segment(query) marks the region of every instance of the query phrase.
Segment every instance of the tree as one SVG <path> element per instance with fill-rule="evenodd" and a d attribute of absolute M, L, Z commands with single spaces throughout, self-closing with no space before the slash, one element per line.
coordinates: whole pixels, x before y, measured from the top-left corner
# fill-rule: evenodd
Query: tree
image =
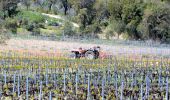
<path fill-rule="evenodd" d="M 4 19 L 9 16 L 10 17 L 11 17 L 16 14 L 16 11 L 17 5 L 19 2 L 19 0 L 1 0 L 0 3 L 0 10 L 4 13 L 3 16 L 4 14 Z"/>
<path fill-rule="evenodd" d="M 108 4 L 107 8 L 110 14 L 111 19 L 114 20 L 114 19 L 117 20 L 122 20 L 122 16 L 123 12 L 122 13 L 123 9 L 124 6 L 122 1 L 114 0 L 109 0 L 108 3 Z"/>
<path fill-rule="evenodd" d="M 67 15 L 67 11 L 68 11 L 69 4 L 68 0 L 61 0 L 62 4 L 64 8 L 64 14 Z"/>
<path fill-rule="evenodd" d="M 45 4 L 45 0 L 33 0 L 35 4 L 38 4 L 36 5 L 40 6 L 41 9 L 43 9 Z"/>
<path fill-rule="evenodd" d="M 144 36 L 142 37 L 145 37 L 147 39 L 158 40 L 162 42 L 170 42 L 170 25 L 169 27 L 170 23 L 170 8 L 165 6 L 165 4 L 157 5 L 158 4 L 153 4 L 152 8 L 147 8 L 147 9 L 144 14 L 145 14 L 144 17 L 143 21 L 141 23 L 140 32 L 146 33 L 142 35 Z M 151 12 L 148 12 L 149 11 Z M 146 31 L 143 31 L 144 30 Z"/>
<path fill-rule="evenodd" d="M 51 11 L 52 9 L 52 7 L 55 3 L 56 5 L 57 0 L 48 0 L 46 1 L 48 5 L 48 10 Z"/>
<path fill-rule="evenodd" d="M 87 22 L 87 10 L 88 9 L 85 8 L 81 9 L 78 16 L 79 16 L 79 21 L 81 25 L 81 28 L 82 30 L 86 28 Z"/>
<path fill-rule="evenodd" d="M 22 0 L 23 5 L 25 5 L 28 11 L 29 7 L 30 9 L 31 4 L 31 0 Z"/>

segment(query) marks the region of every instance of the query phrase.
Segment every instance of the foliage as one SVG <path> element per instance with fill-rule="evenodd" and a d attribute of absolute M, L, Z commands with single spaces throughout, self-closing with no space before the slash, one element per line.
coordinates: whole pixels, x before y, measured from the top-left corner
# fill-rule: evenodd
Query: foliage
<path fill-rule="evenodd" d="M 6 39 L 6 37 L 4 31 L 5 30 L 0 29 L 0 44 L 4 43 Z"/>
<path fill-rule="evenodd" d="M 26 25 L 26 29 L 31 32 L 32 32 L 32 35 L 40 35 L 40 29 L 42 25 L 40 24 L 42 23 L 31 22 L 33 23 L 28 23 L 30 24 Z"/>
<path fill-rule="evenodd" d="M 4 17 L 4 18 L 9 17 L 11 17 L 17 14 L 17 5 L 19 2 L 19 0 L 1 0 L 0 3 L 0 11 L 3 11 L 4 15 L 3 13 Z"/>
<path fill-rule="evenodd" d="M 169 40 L 169 14 L 170 10 L 169 6 L 170 4 L 169 0 L 159 0 L 155 1 L 151 0 L 130 0 L 132 1 L 126 0 L 30 0 L 32 1 L 26 0 L 22 0 L 21 3 L 28 10 L 33 10 L 31 11 L 21 11 L 18 15 L 18 19 L 22 19 L 22 25 L 26 24 L 30 25 L 34 23 L 44 23 L 47 18 L 42 16 L 38 12 L 55 13 L 55 12 L 66 15 L 67 17 L 71 16 L 71 19 L 75 22 L 79 24 L 79 34 L 86 35 L 94 35 L 96 36 L 101 33 L 108 37 L 117 36 L 124 35 L 131 39 L 140 40 L 138 39 L 146 40 L 150 39 L 154 40 L 158 40 L 162 42 L 168 42 Z M 1 10 L 0 16 L 4 18 L 4 17 L 13 16 L 16 14 L 17 8 L 16 4 L 18 3 L 18 0 L 14 0 L 14 4 L 9 0 L 8 3 L 3 0 L 0 3 L 3 6 L 0 6 Z M 57 24 L 52 21 L 51 24 Z M 36 12 L 31 12 L 35 10 Z"/>
<path fill-rule="evenodd" d="M 0 44 L 7 42 L 5 41 L 10 38 L 8 33 L 6 29 L 5 30 L 3 23 L 4 25 L 4 20 L 3 22 L 0 18 Z"/>
<path fill-rule="evenodd" d="M 21 0 L 22 4 L 26 6 L 27 10 L 30 8 L 32 2 L 30 1 L 32 0 L 22 0 L 22 2 Z"/>
<path fill-rule="evenodd" d="M 127 5 L 125 6 L 123 10 L 123 20 L 126 25 L 126 30 L 130 37 L 134 39 L 140 39 L 141 37 L 137 30 L 137 26 L 138 26 L 142 19 L 144 7 L 141 3 L 135 3 L 133 4 L 129 5 L 131 6 Z"/>
<path fill-rule="evenodd" d="M 115 35 L 115 33 L 113 29 L 113 24 L 109 24 L 106 28 L 105 31 L 104 31 L 107 39 L 111 39 L 109 38 Z"/>
<path fill-rule="evenodd" d="M 13 34 L 16 34 L 17 32 L 17 28 L 18 24 L 17 26 L 17 20 L 15 19 L 10 18 L 6 18 L 5 23 L 5 28 L 10 30 Z"/>
<path fill-rule="evenodd" d="M 153 5 L 152 8 L 147 8 L 147 9 L 145 12 L 145 18 L 142 23 L 141 26 L 142 24 L 142 29 L 140 30 L 146 30 L 144 36 L 145 37 L 148 39 L 158 40 L 164 42 L 170 42 L 169 40 L 170 38 L 170 25 L 169 27 L 170 21 L 170 10 L 168 6 L 168 8 L 166 7 L 161 7 L 164 5 L 157 6 L 159 5 Z M 148 11 L 148 9 L 153 9 L 151 11 L 151 13 L 146 12 Z"/>
<path fill-rule="evenodd" d="M 9 39 L 8 30 L 12 31 L 12 33 L 16 33 L 16 29 L 17 25 L 15 24 L 17 24 L 15 19 L 8 18 L 8 17 L 12 17 L 16 15 L 17 13 L 17 5 L 19 1 L 17 0 L 0 0 L 0 43 L 4 43 L 5 41 L 5 40 Z M 6 19 L 7 18 L 9 19 Z"/>
<path fill-rule="evenodd" d="M 3 19 L 4 15 L 3 11 L 0 11 L 0 19 Z"/>
<path fill-rule="evenodd" d="M 19 12 L 19 14 L 15 17 L 18 19 L 20 27 L 26 28 L 27 30 L 32 32 L 32 35 L 39 35 L 40 33 L 40 28 L 44 28 L 45 27 L 43 23 L 45 23 L 45 21 L 46 17 L 41 15 L 42 14 L 30 11 L 23 11 Z"/>
<path fill-rule="evenodd" d="M 18 19 L 23 19 L 28 21 L 31 22 L 41 23 L 45 21 L 46 17 L 41 15 L 41 13 L 34 12 L 30 11 L 22 11 L 20 12 L 19 12 L 18 16 L 17 14 Z"/>
<path fill-rule="evenodd" d="M 63 32 L 63 34 L 67 36 L 71 36 L 75 35 L 76 32 L 75 31 L 73 28 L 73 26 L 70 22 L 66 22 L 64 25 Z"/>
<path fill-rule="evenodd" d="M 126 26 L 123 21 L 119 20 L 112 20 L 108 23 L 110 24 L 105 28 L 104 32 L 106 36 L 107 39 L 110 39 L 110 37 L 116 37 L 116 35 L 119 40 L 119 36 L 124 32 Z"/>

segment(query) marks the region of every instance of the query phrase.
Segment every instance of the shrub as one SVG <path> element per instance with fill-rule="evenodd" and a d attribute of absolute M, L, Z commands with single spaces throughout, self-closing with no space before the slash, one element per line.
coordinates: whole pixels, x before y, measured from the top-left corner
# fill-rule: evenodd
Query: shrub
<path fill-rule="evenodd" d="M 33 31 L 34 27 L 33 23 L 28 23 L 30 24 L 26 25 L 26 29 L 29 31 Z"/>
<path fill-rule="evenodd" d="M 40 27 L 43 27 L 42 24 L 38 23 L 28 23 L 30 24 L 26 25 L 26 29 L 31 32 L 32 32 L 32 35 L 40 35 Z"/>
<path fill-rule="evenodd" d="M 113 28 L 113 24 L 109 24 L 106 28 L 104 32 L 105 33 L 105 37 L 108 39 L 110 39 L 110 37 L 115 36 L 115 34 Z"/>
<path fill-rule="evenodd" d="M 119 38 L 119 37 L 125 30 L 126 25 L 125 24 L 122 20 L 113 20 L 111 24 L 112 24 L 112 25 L 111 29 L 117 34 L 118 38 Z"/>
<path fill-rule="evenodd" d="M 10 36 L 6 30 L 5 29 L 1 29 L 0 27 L 0 44 L 5 43 L 6 40 L 10 38 Z"/>
<path fill-rule="evenodd" d="M 0 18 L 1 20 L 4 16 L 4 14 L 1 10 L 0 12 Z"/>
<path fill-rule="evenodd" d="M 63 32 L 64 35 L 72 36 L 76 34 L 75 29 L 74 31 L 73 26 L 70 22 L 66 22 L 64 25 Z"/>
<path fill-rule="evenodd" d="M 34 28 L 32 32 L 32 35 L 37 36 L 35 35 L 40 35 L 40 28 Z"/>
<path fill-rule="evenodd" d="M 16 34 L 17 32 L 17 28 L 18 24 L 17 26 L 17 20 L 16 19 L 8 18 L 5 20 L 5 28 L 10 30 L 13 34 Z"/>
<path fill-rule="evenodd" d="M 9 39 L 9 34 L 8 34 L 3 26 L 5 25 L 3 25 L 4 21 L 2 20 L 0 20 L 0 44 L 3 43 L 5 43 L 6 40 Z"/>

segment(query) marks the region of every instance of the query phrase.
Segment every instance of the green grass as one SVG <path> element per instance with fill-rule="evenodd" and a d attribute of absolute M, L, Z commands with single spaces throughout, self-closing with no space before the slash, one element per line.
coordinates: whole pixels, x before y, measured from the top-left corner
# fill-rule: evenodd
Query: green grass
<path fill-rule="evenodd" d="M 28 34 L 31 33 L 24 28 L 17 28 L 17 34 Z"/>
<path fill-rule="evenodd" d="M 42 29 L 41 27 L 40 31 L 42 35 L 49 35 L 54 34 L 58 36 L 61 35 L 61 30 L 59 29 L 51 29 L 53 30 L 47 29 Z"/>
<path fill-rule="evenodd" d="M 62 32 L 62 26 L 54 27 L 56 26 L 50 26 L 50 24 L 57 23 L 64 23 L 63 20 L 57 19 L 42 15 L 42 14 L 38 12 L 30 11 L 21 10 L 18 14 L 16 18 L 16 19 L 20 20 L 29 22 L 28 23 L 28 24 L 32 24 L 36 22 L 37 23 L 41 23 L 45 25 L 45 28 L 40 28 L 40 31 L 42 35 L 51 35 L 51 34 L 55 35 L 60 36 Z M 20 34 L 29 34 L 30 32 L 25 29 L 25 27 L 27 24 L 24 25 L 22 25 L 21 28 L 17 28 L 17 33 Z M 46 19 L 48 22 L 49 23 L 45 23 Z"/>
<path fill-rule="evenodd" d="M 30 11 L 23 11 L 19 12 L 19 14 L 17 16 L 17 17 L 22 19 L 26 19 L 30 22 L 44 22 L 46 18 L 46 17 L 41 14 L 41 13 Z"/>

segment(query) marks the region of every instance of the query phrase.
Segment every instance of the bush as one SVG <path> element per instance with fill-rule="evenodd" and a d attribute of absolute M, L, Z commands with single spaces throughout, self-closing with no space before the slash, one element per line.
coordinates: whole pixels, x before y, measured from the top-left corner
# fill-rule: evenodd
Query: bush
<path fill-rule="evenodd" d="M 72 36 L 76 34 L 75 29 L 74 31 L 73 26 L 70 22 L 66 22 L 64 25 L 63 32 L 64 35 Z"/>
<path fill-rule="evenodd" d="M 41 23 L 29 23 L 29 25 L 26 25 L 26 29 L 31 32 L 32 32 L 32 35 L 40 35 L 40 27 L 43 27 Z"/>
<path fill-rule="evenodd" d="M 31 34 L 35 36 L 40 35 L 40 28 L 34 28 L 32 32 L 33 33 Z"/>
<path fill-rule="evenodd" d="M 28 23 L 30 24 L 26 25 L 26 29 L 31 32 L 33 31 L 34 27 L 33 23 Z"/>
<path fill-rule="evenodd" d="M 17 28 L 18 24 L 17 26 L 17 20 L 16 19 L 8 18 L 5 20 L 5 28 L 10 30 L 13 34 L 17 34 Z"/>
<path fill-rule="evenodd" d="M 10 39 L 10 35 L 8 33 L 5 29 L 0 29 L 0 44 L 7 42 L 5 41 L 9 39 Z"/>
<path fill-rule="evenodd" d="M 0 18 L 1 20 L 4 16 L 4 14 L 1 10 L 0 12 Z"/>
<path fill-rule="evenodd" d="M 111 39 L 109 38 L 116 35 L 115 34 L 113 27 L 113 24 L 109 24 L 106 28 L 104 32 L 107 39 Z"/>
<path fill-rule="evenodd" d="M 131 22 L 126 25 L 126 30 L 131 40 L 132 39 L 140 39 L 141 37 L 137 30 L 138 22 L 137 24 L 136 20 L 132 20 Z"/>
<path fill-rule="evenodd" d="M 2 26 L 4 26 L 3 23 L 4 23 L 3 20 L 0 20 L 0 45 L 1 43 L 5 43 L 5 42 L 8 38 L 9 40 L 9 36 L 6 31 L 4 27 Z"/>

